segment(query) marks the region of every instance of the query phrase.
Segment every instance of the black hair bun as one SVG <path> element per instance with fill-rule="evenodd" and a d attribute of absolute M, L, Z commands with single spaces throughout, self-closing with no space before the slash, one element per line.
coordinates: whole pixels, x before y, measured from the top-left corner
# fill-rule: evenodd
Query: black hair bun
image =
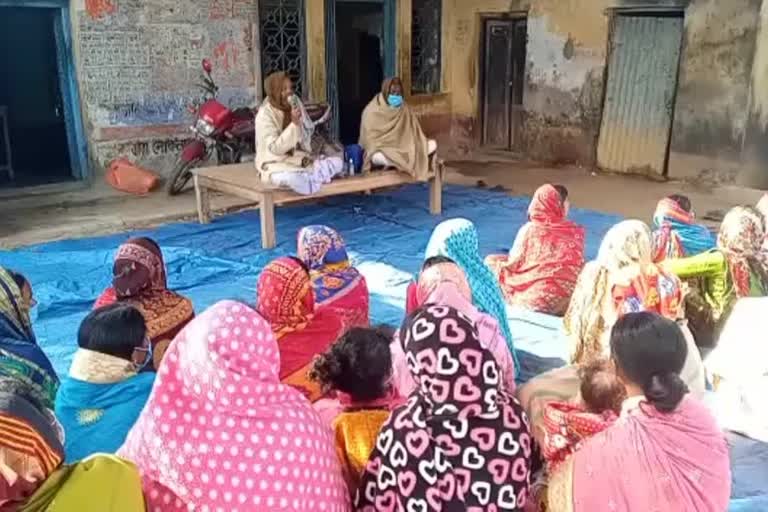
<path fill-rule="evenodd" d="M 644 388 L 644 393 L 647 400 L 657 408 L 661 412 L 671 412 L 675 410 L 685 395 L 688 391 L 688 387 L 683 381 L 677 373 L 672 372 L 664 374 L 654 374 Z"/>
<path fill-rule="evenodd" d="M 309 373 L 309 379 L 318 382 L 322 384 L 329 385 L 337 380 L 342 373 L 341 363 L 332 351 L 327 353 L 316 355 L 313 362 L 313 365 Z"/>

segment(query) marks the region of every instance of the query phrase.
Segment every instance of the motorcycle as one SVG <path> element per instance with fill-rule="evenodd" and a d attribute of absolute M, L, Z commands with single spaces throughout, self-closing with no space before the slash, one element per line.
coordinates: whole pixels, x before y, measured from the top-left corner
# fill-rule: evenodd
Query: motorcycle
<path fill-rule="evenodd" d="M 192 177 L 192 170 L 215 154 L 220 164 L 239 163 L 244 156 L 255 152 L 255 120 L 256 110 L 247 107 L 231 110 L 216 99 L 219 89 L 212 77 L 212 63 L 207 59 L 203 59 L 201 81 L 198 86 L 203 92 L 202 102 L 199 107 L 191 106 L 190 111 L 196 114 L 196 119 L 190 128 L 194 135 L 194 139 L 184 146 L 166 185 L 166 189 L 169 195 L 175 195 L 181 192 Z"/>
<path fill-rule="evenodd" d="M 258 109 L 245 107 L 232 110 L 215 99 L 219 89 L 212 77 L 212 63 L 207 59 L 203 59 L 201 81 L 198 86 L 204 91 L 200 107 L 190 107 L 190 111 L 196 114 L 196 119 L 190 128 L 196 138 L 184 146 L 166 185 L 166 192 L 172 196 L 180 193 L 193 177 L 192 170 L 208 160 L 215 154 L 219 165 L 238 163 L 255 155 L 255 117 Z M 330 109 L 326 104 L 305 104 L 306 112 L 317 128 L 313 140 L 313 148 L 316 143 L 322 144 L 329 140 L 326 123 L 330 115 Z"/>

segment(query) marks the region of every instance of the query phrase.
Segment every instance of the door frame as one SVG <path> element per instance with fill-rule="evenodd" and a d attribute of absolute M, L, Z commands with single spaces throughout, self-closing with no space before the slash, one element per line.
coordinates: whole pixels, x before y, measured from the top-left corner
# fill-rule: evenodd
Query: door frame
<path fill-rule="evenodd" d="M 347 3 L 370 3 L 382 5 L 384 16 L 384 38 L 383 42 L 384 56 L 383 69 L 385 77 L 394 76 L 396 67 L 397 36 L 396 31 L 397 0 L 325 0 L 325 17 L 326 95 L 328 103 L 331 108 L 331 132 L 333 137 L 339 137 L 339 123 L 338 78 L 337 68 L 338 70 L 336 35 L 336 10 L 338 6 Z"/>
<path fill-rule="evenodd" d="M 62 98 L 66 134 L 68 146 L 71 172 L 75 180 L 85 181 L 91 177 L 91 171 L 88 159 L 84 127 L 82 116 L 80 95 L 76 75 L 76 69 L 72 41 L 72 31 L 69 4 L 69 0 L 0 0 L 0 7 L 35 8 L 45 8 L 54 10 L 54 36 L 56 44 L 58 76 Z"/>
<path fill-rule="evenodd" d="M 479 29 L 477 32 L 479 35 L 478 47 L 479 51 L 478 57 L 477 88 L 477 113 L 478 128 L 476 131 L 476 144 L 480 147 L 484 147 L 485 133 L 485 118 L 486 114 L 485 109 L 485 58 L 487 31 L 487 26 L 489 21 L 508 21 L 513 22 L 523 20 L 528 21 L 530 13 L 526 10 L 504 13 L 480 13 L 478 16 Z M 510 124 L 511 122 L 511 110 L 510 112 Z"/>
<path fill-rule="evenodd" d="M 609 76 L 611 72 L 609 64 L 612 54 L 615 50 L 613 42 L 618 16 L 640 16 L 681 18 L 683 22 L 679 45 L 680 49 L 672 97 L 672 106 L 670 114 L 670 124 L 668 132 L 663 167 L 659 176 L 664 179 L 668 177 L 670 156 L 681 73 L 684 59 L 686 9 L 689 0 L 670 0 L 670 5 L 637 7 L 610 7 L 605 9 L 604 13 L 608 18 L 608 31 L 606 41 L 606 63 L 602 78 L 602 92 L 600 102 L 600 117 L 594 136 L 592 156 L 592 171 L 600 170 L 598 157 L 601 131 L 608 91 Z"/>

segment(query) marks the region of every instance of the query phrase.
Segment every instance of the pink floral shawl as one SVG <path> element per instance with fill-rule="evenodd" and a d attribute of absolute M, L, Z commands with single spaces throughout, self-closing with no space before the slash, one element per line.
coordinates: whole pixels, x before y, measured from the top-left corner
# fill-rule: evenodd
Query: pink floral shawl
<path fill-rule="evenodd" d="M 728 509 L 731 480 L 728 448 L 722 432 L 705 406 L 689 395 L 672 414 L 662 414 L 647 403 L 631 398 L 626 401 L 621 417 L 613 426 L 589 439 L 569 461 L 572 468 L 572 499 L 556 510 L 580 512 L 608 511 L 615 512 L 644 511 L 705 512 L 722 512 Z M 564 475 L 555 473 L 550 490 L 550 506 L 555 505 L 552 500 L 557 498 L 558 489 L 563 489 L 554 483 Z"/>
<path fill-rule="evenodd" d="M 225 510 L 349 511 L 348 497 L 331 434 L 300 392 L 279 382 L 279 350 L 269 324 L 255 311 L 237 302 L 222 300 L 190 323 L 172 342 L 159 371 L 153 391 L 139 419 L 118 454 L 136 463 L 140 470 L 150 511 Z"/>

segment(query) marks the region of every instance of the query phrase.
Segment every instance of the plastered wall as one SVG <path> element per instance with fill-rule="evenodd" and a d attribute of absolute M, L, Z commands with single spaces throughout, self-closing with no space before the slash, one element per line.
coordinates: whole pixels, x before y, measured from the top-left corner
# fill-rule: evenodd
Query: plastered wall
<path fill-rule="evenodd" d="M 241 0 L 75 0 L 72 10 L 73 39 L 83 111 L 91 159 L 97 175 L 110 160 L 118 156 L 125 156 L 162 174 L 168 173 L 182 146 L 191 137 L 188 128 L 193 118 L 187 107 L 202 96 L 197 85 L 202 58 L 210 58 L 214 67 L 214 77 L 221 88 L 219 99 L 232 107 L 249 106 L 255 102 L 256 69 L 254 55 L 257 2 Z"/>
<path fill-rule="evenodd" d="M 604 9 L 609 6 L 608 0 L 480 0 L 474 1 L 452 0 L 451 26 L 447 32 L 450 58 L 447 74 L 453 101 L 453 137 L 459 149 L 469 150 L 480 142 L 481 125 L 479 88 L 481 68 L 480 52 L 484 18 L 496 16 L 528 16 L 528 29 L 526 79 L 523 102 L 525 112 L 523 145 L 528 157 L 551 162 L 591 162 L 602 96 L 602 75 L 605 58 L 608 24 Z"/>
<path fill-rule="evenodd" d="M 685 12 L 685 28 L 668 171 L 669 177 L 695 180 L 707 177 L 720 181 L 727 181 L 738 172 L 750 105 L 751 75 L 756 52 L 756 40 L 759 22 L 760 0 L 693 0 Z"/>

